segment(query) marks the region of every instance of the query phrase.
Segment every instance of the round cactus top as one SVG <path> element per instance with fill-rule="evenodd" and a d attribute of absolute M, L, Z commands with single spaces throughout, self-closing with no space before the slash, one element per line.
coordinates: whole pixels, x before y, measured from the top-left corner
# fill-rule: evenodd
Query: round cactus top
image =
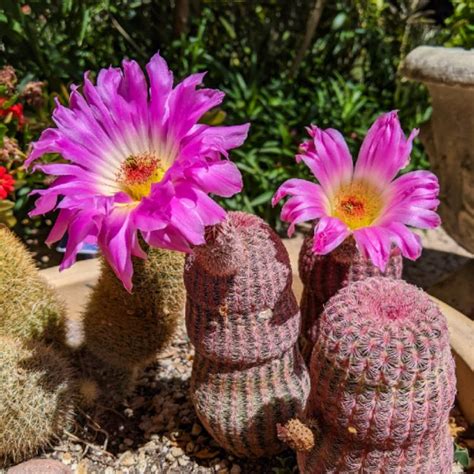
<path fill-rule="evenodd" d="M 353 283 L 339 291 L 327 304 L 320 320 L 320 333 L 312 358 L 327 358 L 344 371 L 348 370 L 356 380 L 363 376 L 367 383 L 404 384 L 412 384 L 414 379 L 424 379 L 427 374 L 436 372 L 434 368 L 445 363 L 445 356 L 450 357 L 449 336 L 445 318 L 435 303 L 421 290 L 403 281 L 378 277 L 374 277 Z"/>
<path fill-rule="evenodd" d="M 360 282 L 356 282 L 342 289 L 330 300 L 325 310 L 326 318 L 331 325 L 339 321 L 346 325 L 348 321 L 359 326 L 367 323 L 376 329 L 381 330 L 388 325 L 394 328 L 420 328 L 424 325 L 428 325 L 434 330 L 443 330 L 446 326 L 445 319 L 437 306 L 424 291 L 401 280 L 387 278 L 373 277 Z"/>
<path fill-rule="evenodd" d="M 281 241 L 272 229 L 260 217 L 243 212 L 228 212 L 226 220 L 216 225 L 207 228 L 205 238 L 207 243 L 194 247 L 193 252 L 196 261 L 212 275 L 227 276 L 234 274 L 242 270 L 245 265 L 246 260 L 251 259 L 253 254 L 260 252 L 264 252 L 270 257 L 282 262 L 284 266 L 289 268 L 289 258 Z"/>

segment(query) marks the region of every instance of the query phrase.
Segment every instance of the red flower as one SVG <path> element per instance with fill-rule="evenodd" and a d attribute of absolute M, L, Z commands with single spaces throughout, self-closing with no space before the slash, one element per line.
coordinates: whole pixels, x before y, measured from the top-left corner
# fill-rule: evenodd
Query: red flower
<path fill-rule="evenodd" d="M 0 98 L 0 117 L 4 117 L 8 115 L 10 113 L 18 120 L 18 124 L 20 128 L 24 125 L 25 121 L 23 113 L 23 105 L 20 103 L 15 104 L 7 108 L 6 109 L 2 108 L 3 104 L 8 100 L 4 98 Z"/>
<path fill-rule="evenodd" d="M 6 198 L 8 194 L 12 192 L 14 189 L 15 180 L 14 179 L 8 172 L 6 168 L 2 166 L 0 166 L 0 200 Z"/>

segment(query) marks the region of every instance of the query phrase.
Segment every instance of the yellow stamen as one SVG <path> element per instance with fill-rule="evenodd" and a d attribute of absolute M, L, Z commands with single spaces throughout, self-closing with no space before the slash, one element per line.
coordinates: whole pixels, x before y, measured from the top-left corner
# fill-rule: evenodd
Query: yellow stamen
<path fill-rule="evenodd" d="M 356 181 L 349 184 L 342 186 L 336 194 L 331 205 L 331 214 L 342 221 L 352 230 L 354 230 L 371 225 L 380 214 L 382 207 L 382 202 L 379 190 L 371 184 L 363 181 Z"/>
<path fill-rule="evenodd" d="M 130 156 L 124 161 L 118 174 L 117 178 L 123 190 L 131 197 L 135 200 L 139 201 L 150 194 L 152 184 L 159 182 L 163 179 L 167 169 L 159 159 L 154 155 L 150 153 L 142 153 L 142 154 Z"/>

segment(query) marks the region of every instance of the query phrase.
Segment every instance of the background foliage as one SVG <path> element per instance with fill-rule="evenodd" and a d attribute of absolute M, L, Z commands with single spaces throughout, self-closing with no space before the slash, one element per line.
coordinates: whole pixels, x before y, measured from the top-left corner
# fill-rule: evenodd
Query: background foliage
<path fill-rule="evenodd" d="M 14 0 L 0 0 L 0 63 L 12 64 L 26 80 L 36 79 L 46 81 L 50 92 L 65 96 L 70 81 L 80 81 L 84 70 L 96 70 L 109 64 L 118 65 L 124 56 L 136 58 L 143 64 L 158 48 L 167 59 L 177 78 L 198 70 L 207 69 L 206 85 L 222 88 L 228 94 L 223 109 L 211 119 L 228 123 L 253 122 L 249 140 L 232 155 L 244 174 L 245 188 L 242 194 L 226 202 L 228 207 L 258 213 L 278 228 L 278 210 L 271 208 L 270 198 L 277 186 L 288 177 L 305 175 L 304 167 L 295 165 L 293 157 L 309 123 L 339 128 L 348 139 L 352 152 L 356 151 L 369 125 L 380 112 L 398 108 L 405 130 L 418 126 L 429 118 L 430 110 L 427 94 L 421 86 L 405 82 L 397 74 L 400 61 L 413 47 L 423 43 L 473 47 L 472 1 L 384 0 L 302 0 L 232 1 L 180 0 L 170 1 L 148 0 L 32 0 L 27 3 Z M 318 4 L 322 9 L 321 18 L 307 49 L 300 49 L 307 30 L 307 19 Z M 411 168 L 425 168 L 428 164 L 421 146 L 418 142 L 412 156 Z M 299 52 L 302 56 L 301 64 L 294 64 Z"/>

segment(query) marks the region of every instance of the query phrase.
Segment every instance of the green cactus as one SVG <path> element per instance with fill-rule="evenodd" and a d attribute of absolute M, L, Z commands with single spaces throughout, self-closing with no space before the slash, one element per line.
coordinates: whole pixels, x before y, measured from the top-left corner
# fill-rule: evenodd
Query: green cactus
<path fill-rule="evenodd" d="M 55 292 L 40 275 L 31 256 L 17 237 L 5 227 L 0 225 L 0 306 L 2 310 L 0 314 L 0 336 L 6 335 L 16 337 L 25 340 L 43 340 L 49 342 L 64 342 L 64 305 L 58 298 Z"/>
<path fill-rule="evenodd" d="M 184 287 L 182 278 L 184 261 L 184 256 L 180 253 L 156 249 L 148 249 L 148 256 L 146 260 L 134 258 L 133 293 L 128 293 L 108 265 L 103 260 L 101 274 L 88 303 L 82 320 L 83 326 L 85 347 L 92 353 L 110 366 L 134 372 L 144 367 L 155 358 L 156 354 L 170 342 L 182 313 L 184 302 Z"/>
<path fill-rule="evenodd" d="M 58 436 L 68 424 L 73 415 L 74 397 L 76 390 L 72 381 L 73 373 L 68 364 L 67 360 L 54 349 L 40 342 L 32 342 L 24 343 L 17 339 L 1 336 L 0 341 L 0 468 L 11 463 L 17 463 L 35 454 Z"/>

